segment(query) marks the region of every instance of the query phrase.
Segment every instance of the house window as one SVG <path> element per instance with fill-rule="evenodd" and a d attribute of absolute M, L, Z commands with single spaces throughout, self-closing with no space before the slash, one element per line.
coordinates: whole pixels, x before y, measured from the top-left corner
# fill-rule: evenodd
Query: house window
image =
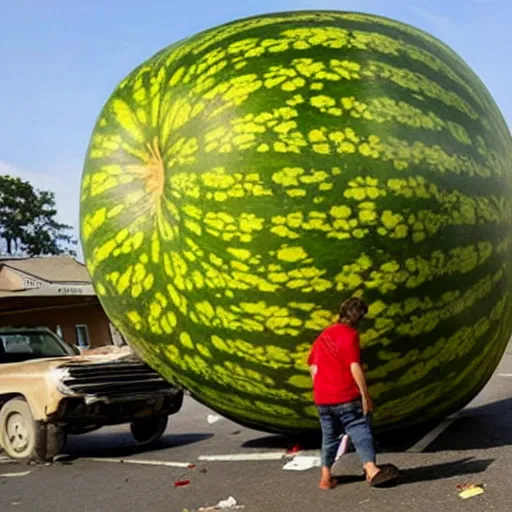
<path fill-rule="evenodd" d="M 87 325 L 83 324 L 81 325 L 75 325 L 77 343 L 78 347 L 87 347 L 90 345 L 89 341 L 89 337 Z"/>

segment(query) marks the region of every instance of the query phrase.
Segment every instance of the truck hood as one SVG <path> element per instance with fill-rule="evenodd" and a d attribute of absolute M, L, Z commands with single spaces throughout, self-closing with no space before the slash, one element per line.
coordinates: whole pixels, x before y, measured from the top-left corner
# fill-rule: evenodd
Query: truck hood
<path fill-rule="evenodd" d="M 115 350 L 106 350 L 94 349 L 75 356 L 44 358 L 14 363 L 0 364 L 0 376 L 9 375 L 13 375 L 22 373 L 28 376 L 41 375 L 45 374 L 59 367 L 71 364 L 77 365 L 110 363 L 129 359 L 134 357 L 132 352 L 123 348 Z"/>

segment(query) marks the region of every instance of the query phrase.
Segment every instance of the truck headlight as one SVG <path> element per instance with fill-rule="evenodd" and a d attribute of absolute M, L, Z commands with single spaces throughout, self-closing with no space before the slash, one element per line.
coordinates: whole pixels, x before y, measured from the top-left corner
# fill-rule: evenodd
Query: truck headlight
<path fill-rule="evenodd" d="M 70 378 L 69 371 L 67 368 L 56 368 L 51 371 L 50 379 L 60 393 L 67 395 L 73 394 L 72 390 L 64 382 Z"/>

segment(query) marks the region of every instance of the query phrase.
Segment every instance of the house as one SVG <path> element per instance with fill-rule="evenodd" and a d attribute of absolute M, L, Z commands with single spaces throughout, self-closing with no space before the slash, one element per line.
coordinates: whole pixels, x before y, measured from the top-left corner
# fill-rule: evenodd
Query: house
<path fill-rule="evenodd" d="M 80 348 L 95 347 L 123 343 L 122 337 L 110 323 L 94 291 L 90 277 L 84 265 L 69 256 L 53 256 L 49 257 L 18 258 L 10 259 L 0 257 L 0 326 L 28 327 L 43 326 L 50 328 L 67 342 Z"/>

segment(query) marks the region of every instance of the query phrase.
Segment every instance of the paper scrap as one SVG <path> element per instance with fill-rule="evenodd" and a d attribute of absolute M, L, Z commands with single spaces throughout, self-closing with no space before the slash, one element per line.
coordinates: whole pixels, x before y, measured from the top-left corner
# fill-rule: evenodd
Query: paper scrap
<path fill-rule="evenodd" d="M 222 509 L 217 506 L 210 506 L 206 507 L 201 507 L 196 511 L 199 512 L 214 512 L 220 510 L 228 510 L 227 508 Z M 244 508 L 244 506 L 242 505 L 237 505 L 228 508 L 230 510 L 240 510 Z"/>
<path fill-rule="evenodd" d="M 211 512 L 219 510 L 226 510 L 228 509 L 233 510 L 238 509 L 242 509 L 245 507 L 242 505 L 238 505 L 236 500 L 233 496 L 229 496 L 227 499 L 219 501 L 216 506 L 203 507 L 199 508 L 197 512 Z"/>
<path fill-rule="evenodd" d="M 219 502 L 216 506 L 219 508 L 229 508 L 233 507 L 237 505 L 237 502 L 235 498 L 231 496 L 230 495 L 227 499 L 219 501 Z"/>
<path fill-rule="evenodd" d="M 320 457 L 315 456 L 297 455 L 292 460 L 288 462 L 283 466 L 283 470 L 305 471 L 314 468 L 321 466 L 321 462 Z"/>
<path fill-rule="evenodd" d="M 209 424 L 213 424 L 217 422 L 221 419 L 221 417 L 217 415 L 209 414 L 207 417 L 207 421 Z"/>
<path fill-rule="evenodd" d="M 336 462 L 339 458 L 347 453 L 349 448 L 349 438 L 347 434 L 341 436 L 339 445 L 335 458 Z"/>
<path fill-rule="evenodd" d="M 464 490 L 463 490 L 458 494 L 460 498 L 464 499 L 468 499 L 482 494 L 484 493 L 484 490 L 482 486 L 478 485 L 470 484 L 472 485 L 465 486 Z"/>

